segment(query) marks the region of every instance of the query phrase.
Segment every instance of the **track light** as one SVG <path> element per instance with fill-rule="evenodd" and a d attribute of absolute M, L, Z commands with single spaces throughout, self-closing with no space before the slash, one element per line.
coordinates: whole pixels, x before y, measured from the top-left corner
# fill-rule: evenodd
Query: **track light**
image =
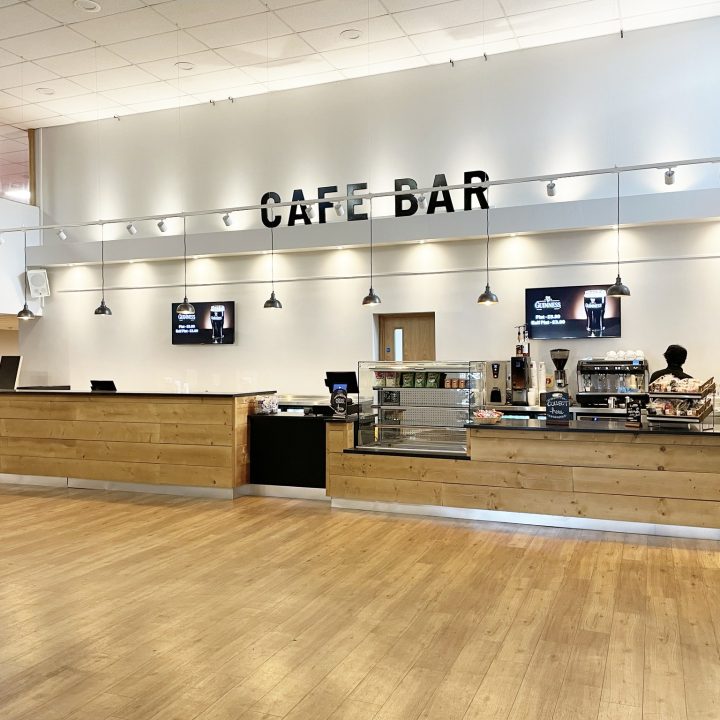
<path fill-rule="evenodd" d="M 666 185 L 670 185 L 674 184 L 675 180 L 675 172 L 672 168 L 668 168 L 664 175 L 664 180 Z"/>
<path fill-rule="evenodd" d="M 338 217 L 344 216 L 345 212 L 345 209 L 343 205 L 339 201 L 335 204 L 334 208 L 335 212 Z"/>
<path fill-rule="evenodd" d="M 67 239 L 67 235 L 64 230 L 65 229 L 60 229 L 57 233 L 57 237 L 62 241 L 68 240 Z"/>
<path fill-rule="evenodd" d="M 137 234 L 137 230 L 133 223 L 131 221 L 126 227 L 127 230 L 130 235 L 133 235 Z"/>
<path fill-rule="evenodd" d="M 425 207 L 426 201 L 425 195 L 421 193 L 418 197 L 418 206 L 422 209 L 426 208 Z"/>
<path fill-rule="evenodd" d="M 161 219 L 157 224 L 157 226 L 162 233 L 163 231 L 163 233 L 167 231 L 167 225 L 165 220 Z"/>
<path fill-rule="evenodd" d="M 554 181 L 551 181 L 547 184 L 546 189 L 547 195 L 550 197 L 554 197 L 556 194 L 556 185 Z"/>
<path fill-rule="evenodd" d="M 233 222 L 233 218 L 232 217 L 229 213 L 225 213 L 222 217 L 222 220 L 226 227 L 228 227 L 232 226 Z"/>

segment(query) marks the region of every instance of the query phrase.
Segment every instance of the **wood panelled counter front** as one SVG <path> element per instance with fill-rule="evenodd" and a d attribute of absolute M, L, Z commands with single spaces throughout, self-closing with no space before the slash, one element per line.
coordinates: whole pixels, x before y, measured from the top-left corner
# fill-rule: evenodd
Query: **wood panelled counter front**
<path fill-rule="evenodd" d="M 539 427 L 536 420 L 534 427 L 494 427 L 469 429 L 470 458 L 453 459 L 338 451 L 328 453 L 328 493 L 332 498 L 501 511 L 591 519 L 720 529 L 720 433 L 632 431 L 618 425 L 593 431 L 596 424 L 585 423 L 585 428 L 556 429 Z M 336 433 L 340 441 L 340 429 L 328 428 Z"/>
<path fill-rule="evenodd" d="M 254 411 L 257 393 L 242 395 L 204 395 L 61 393 L 19 393 L 0 393 L 0 473 L 11 476 L 36 476 L 111 483 L 172 486 L 183 488 L 226 489 L 221 495 L 231 497 L 233 489 L 248 482 L 247 416 Z"/>

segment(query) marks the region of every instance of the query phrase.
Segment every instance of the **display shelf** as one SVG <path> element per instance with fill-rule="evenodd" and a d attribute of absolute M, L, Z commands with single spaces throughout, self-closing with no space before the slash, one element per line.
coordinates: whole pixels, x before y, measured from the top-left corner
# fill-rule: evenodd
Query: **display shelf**
<path fill-rule="evenodd" d="M 700 415 L 670 415 L 648 414 L 648 422 L 691 423 L 701 423 L 711 415 L 713 414 L 713 408 L 711 403 L 707 406 Z"/>
<path fill-rule="evenodd" d="M 712 386 L 711 390 L 703 394 L 699 393 L 682 393 L 666 392 L 668 393 L 653 392 L 645 393 L 651 397 L 649 398 L 684 400 L 682 399 L 693 400 L 699 400 L 706 397 L 715 391 L 715 386 Z"/>

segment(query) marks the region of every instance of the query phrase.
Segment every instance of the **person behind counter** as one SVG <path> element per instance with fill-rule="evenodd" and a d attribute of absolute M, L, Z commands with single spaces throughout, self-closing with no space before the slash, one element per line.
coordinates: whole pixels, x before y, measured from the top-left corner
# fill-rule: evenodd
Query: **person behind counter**
<path fill-rule="evenodd" d="M 667 367 L 663 369 L 655 371 L 650 377 L 650 383 L 665 375 L 672 375 L 679 379 L 685 379 L 693 377 L 683 370 L 683 366 L 687 358 L 687 350 L 679 345 L 673 344 L 668 346 L 664 354 L 667 365 Z"/>

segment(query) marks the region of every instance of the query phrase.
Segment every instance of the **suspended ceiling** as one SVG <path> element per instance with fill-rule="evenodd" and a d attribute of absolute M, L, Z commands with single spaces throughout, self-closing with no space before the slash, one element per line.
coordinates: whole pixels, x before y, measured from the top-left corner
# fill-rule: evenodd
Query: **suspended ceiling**
<path fill-rule="evenodd" d="M 0 194 L 27 200 L 27 141 L 24 130 L 133 114 L 354 78 L 585 38 L 720 15 L 720 0 L 97 0 L 0 0 Z"/>

